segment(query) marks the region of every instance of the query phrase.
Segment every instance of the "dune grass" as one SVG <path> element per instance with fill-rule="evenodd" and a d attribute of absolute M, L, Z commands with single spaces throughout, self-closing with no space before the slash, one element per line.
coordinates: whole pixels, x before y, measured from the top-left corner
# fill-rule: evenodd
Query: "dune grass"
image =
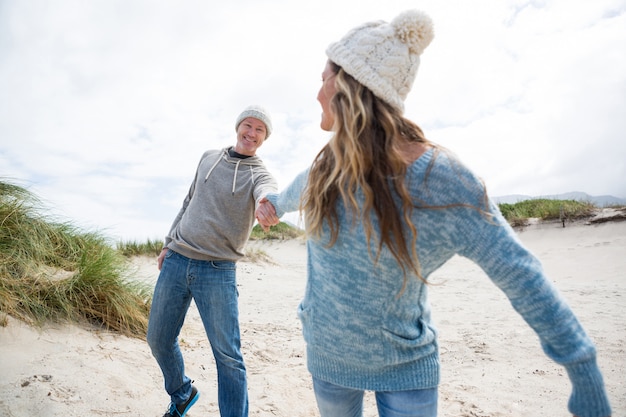
<path fill-rule="evenodd" d="M 50 321 L 87 322 L 98 327 L 136 337 L 144 337 L 147 326 L 151 292 L 147 285 L 131 278 L 129 261 L 122 253 L 111 246 L 104 236 L 97 233 L 88 233 L 78 230 L 69 223 L 52 221 L 41 212 L 41 202 L 25 188 L 0 180 L 0 312 L 37 325 Z"/>
<path fill-rule="evenodd" d="M 163 242 L 148 239 L 147 241 L 143 243 L 135 241 L 119 241 L 116 245 L 118 251 L 124 256 L 130 258 L 143 256 L 154 257 L 158 256 L 162 250 L 163 246 Z M 242 261 L 254 263 L 259 262 L 271 262 L 271 259 L 263 249 L 246 247 L 245 255 Z"/>
<path fill-rule="evenodd" d="M 585 201 L 565 200 L 535 199 L 531 199 L 512 204 L 500 204 L 499 208 L 506 220 L 513 226 L 522 226 L 527 224 L 529 218 L 535 218 L 546 221 L 551 220 L 559 220 L 565 225 L 565 221 L 572 221 L 578 219 L 590 217 L 597 208 L 594 204 Z"/>
<path fill-rule="evenodd" d="M 280 222 L 280 223 L 273 227 L 266 233 L 259 224 L 255 225 L 251 233 L 250 238 L 252 240 L 280 240 L 291 239 L 301 237 L 305 235 L 304 231 L 288 224 L 284 222 Z"/>
<path fill-rule="evenodd" d="M 118 251 L 123 255 L 127 257 L 140 256 L 158 256 L 163 248 L 163 240 L 155 240 L 149 239 L 144 242 L 132 241 L 118 241 L 116 245 Z"/>

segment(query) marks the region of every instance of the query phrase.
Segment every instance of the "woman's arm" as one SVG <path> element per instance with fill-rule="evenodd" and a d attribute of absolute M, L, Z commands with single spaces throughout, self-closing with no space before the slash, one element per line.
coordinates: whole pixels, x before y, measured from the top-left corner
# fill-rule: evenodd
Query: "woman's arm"
<path fill-rule="evenodd" d="M 278 223 L 280 218 L 286 213 L 296 211 L 300 208 L 301 198 L 307 183 L 309 170 L 307 169 L 296 177 L 289 186 L 280 193 L 271 193 L 260 200 L 255 212 L 255 216 L 264 230 Z"/>

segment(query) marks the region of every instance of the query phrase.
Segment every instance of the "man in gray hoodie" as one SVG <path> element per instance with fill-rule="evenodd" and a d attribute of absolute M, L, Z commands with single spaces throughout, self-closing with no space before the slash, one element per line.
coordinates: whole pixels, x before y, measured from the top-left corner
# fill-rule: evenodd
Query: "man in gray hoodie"
<path fill-rule="evenodd" d="M 254 105 L 246 108 L 236 119 L 237 142 L 235 146 L 205 152 L 200 161 L 192 184 L 165 240 L 164 248 L 158 258 L 159 276 L 155 288 L 148 326 L 147 341 L 163 373 L 166 390 L 172 400 L 164 417 L 183 417 L 200 396 L 198 391 L 184 371 L 184 362 L 178 343 L 178 337 L 192 298 L 196 304 L 205 328 L 216 362 L 218 378 L 218 397 L 221 417 L 244 417 L 248 415 L 248 401 L 246 371 L 241 351 L 238 311 L 238 293 L 236 285 L 236 262 L 244 256 L 243 251 L 254 224 L 254 214 L 257 203 L 269 193 L 277 191 L 277 183 L 255 152 L 271 134 L 272 128 L 270 116 L 264 108 Z"/>

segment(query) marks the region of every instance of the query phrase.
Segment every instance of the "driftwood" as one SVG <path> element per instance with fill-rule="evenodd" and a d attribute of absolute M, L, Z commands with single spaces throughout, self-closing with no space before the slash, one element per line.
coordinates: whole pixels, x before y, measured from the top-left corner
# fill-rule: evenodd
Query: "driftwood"
<path fill-rule="evenodd" d="M 602 208 L 592 217 L 588 221 L 589 224 L 593 224 L 602 223 L 613 221 L 621 221 L 626 220 L 626 207 L 621 207 L 619 208 Z"/>

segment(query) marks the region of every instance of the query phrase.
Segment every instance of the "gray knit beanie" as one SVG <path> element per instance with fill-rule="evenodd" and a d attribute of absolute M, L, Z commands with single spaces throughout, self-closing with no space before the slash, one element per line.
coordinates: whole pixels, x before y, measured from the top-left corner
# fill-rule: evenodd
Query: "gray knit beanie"
<path fill-rule="evenodd" d="M 236 119 L 235 130 L 237 131 L 239 126 L 244 119 L 251 117 L 259 120 L 265 124 L 267 133 L 265 140 L 269 137 L 272 131 L 272 124 L 270 116 L 266 109 L 261 106 L 257 105 L 251 105 L 246 108 L 243 111 Z"/>
<path fill-rule="evenodd" d="M 365 23 L 351 30 L 339 41 L 331 44 L 326 51 L 328 58 L 369 89 L 378 97 L 403 112 L 404 108 L 404 101 L 412 87 L 420 61 L 420 55 L 434 37 L 434 30 L 431 18 L 423 12 L 416 10 L 410 10 L 402 13 L 390 22 L 378 21 Z"/>

